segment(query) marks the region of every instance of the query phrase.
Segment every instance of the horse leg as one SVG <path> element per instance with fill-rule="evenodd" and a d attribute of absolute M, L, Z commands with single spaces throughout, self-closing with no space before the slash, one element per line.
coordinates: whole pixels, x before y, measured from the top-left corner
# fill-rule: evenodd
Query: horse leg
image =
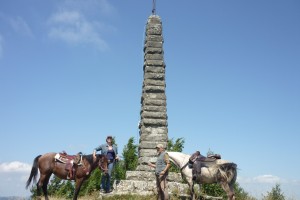
<path fill-rule="evenodd" d="M 234 192 L 233 190 L 233 186 L 232 189 L 226 181 L 221 181 L 223 182 L 220 182 L 222 189 L 226 192 L 228 199 L 229 200 L 235 200 Z"/>
<path fill-rule="evenodd" d="M 189 182 L 188 180 L 188 183 L 190 191 L 190 196 L 192 200 L 196 200 L 197 198 L 197 194 L 195 192 L 194 185 L 195 187 L 195 183 L 196 182 L 192 181 L 192 177 Z"/>
<path fill-rule="evenodd" d="M 37 199 L 41 199 L 41 188 L 45 188 L 43 186 L 44 181 L 46 177 L 44 174 L 40 174 L 40 176 L 39 180 L 37 184 Z"/>
<path fill-rule="evenodd" d="M 73 200 L 77 200 L 78 195 L 82 184 L 84 180 L 84 178 L 80 178 L 76 179 L 76 184 L 74 192 Z"/>
<path fill-rule="evenodd" d="M 41 187 L 39 186 L 40 184 L 38 183 L 40 182 L 36 183 L 37 189 L 37 195 L 36 196 L 37 200 L 40 200 L 41 198 Z"/>
<path fill-rule="evenodd" d="M 232 195 L 232 200 L 233 200 L 237 199 L 235 197 L 234 187 L 234 184 L 229 183 L 231 184 L 229 184 L 230 191 Z"/>
<path fill-rule="evenodd" d="M 47 187 L 49 180 L 51 176 L 51 174 L 50 174 L 46 176 L 45 177 L 42 187 L 45 198 L 45 200 L 49 200 L 48 196 Z"/>

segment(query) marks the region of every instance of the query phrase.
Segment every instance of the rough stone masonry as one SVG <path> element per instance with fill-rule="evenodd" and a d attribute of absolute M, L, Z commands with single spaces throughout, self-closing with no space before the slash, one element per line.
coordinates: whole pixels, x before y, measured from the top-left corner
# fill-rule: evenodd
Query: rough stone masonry
<path fill-rule="evenodd" d="M 167 107 L 165 89 L 166 89 L 165 76 L 165 70 L 166 66 L 164 60 L 164 58 L 162 28 L 162 23 L 160 17 L 156 15 L 151 15 L 148 19 L 146 29 L 144 47 L 144 67 L 143 65 L 144 77 L 141 101 L 141 111 L 140 115 L 141 117 L 139 127 L 140 131 L 139 152 L 138 166 L 136 170 L 145 171 L 151 171 L 150 167 L 146 164 L 149 162 L 155 162 L 156 160 L 157 153 L 155 148 L 158 143 L 162 143 L 166 148 L 168 139 Z"/>
<path fill-rule="evenodd" d="M 161 143 L 166 147 L 167 145 L 168 138 L 167 107 L 165 89 L 166 89 L 165 76 L 165 70 L 166 66 L 164 60 L 162 28 L 162 23 L 160 17 L 156 15 L 150 15 L 147 21 L 144 48 L 144 63 L 143 67 L 144 75 L 144 79 L 142 88 L 141 107 L 140 115 L 141 117 L 139 125 L 140 133 L 138 165 L 136 171 L 126 171 L 126 180 L 122 180 L 114 184 L 114 190 L 113 194 L 135 194 L 144 195 L 155 194 L 156 190 L 156 184 L 154 170 L 148 166 L 148 162 L 156 162 L 157 157 L 156 144 Z M 187 184 L 182 184 L 182 178 L 180 173 L 169 173 L 168 178 L 168 182 L 169 192 L 183 194 L 188 190 Z"/>

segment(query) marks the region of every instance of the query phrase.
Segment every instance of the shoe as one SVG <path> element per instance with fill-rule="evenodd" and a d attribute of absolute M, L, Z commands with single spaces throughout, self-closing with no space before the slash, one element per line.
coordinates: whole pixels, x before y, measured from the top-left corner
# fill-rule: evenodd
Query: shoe
<path fill-rule="evenodd" d="M 110 193 L 114 190 L 111 189 L 109 190 L 107 190 L 106 193 Z"/>

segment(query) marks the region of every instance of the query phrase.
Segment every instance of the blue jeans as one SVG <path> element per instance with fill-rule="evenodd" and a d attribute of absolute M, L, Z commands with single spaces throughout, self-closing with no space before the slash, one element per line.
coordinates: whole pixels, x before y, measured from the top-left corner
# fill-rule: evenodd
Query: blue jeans
<path fill-rule="evenodd" d="M 108 173 L 103 174 L 101 180 L 101 189 L 103 189 L 107 192 L 109 192 L 111 188 L 110 184 L 112 171 L 114 166 L 114 162 L 110 163 L 108 165 Z"/>

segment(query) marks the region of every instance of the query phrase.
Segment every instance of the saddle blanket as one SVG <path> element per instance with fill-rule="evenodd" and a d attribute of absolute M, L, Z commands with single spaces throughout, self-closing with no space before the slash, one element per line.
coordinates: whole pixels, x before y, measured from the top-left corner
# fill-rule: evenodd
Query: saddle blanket
<path fill-rule="evenodd" d="M 55 161 L 59 161 L 59 162 L 67 164 L 70 163 L 73 165 L 74 164 L 79 165 L 83 164 L 81 163 L 82 159 L 82 156 L 80 155 L 69 155 L 65 153 L 57 153 L 54 157 Z"/>

